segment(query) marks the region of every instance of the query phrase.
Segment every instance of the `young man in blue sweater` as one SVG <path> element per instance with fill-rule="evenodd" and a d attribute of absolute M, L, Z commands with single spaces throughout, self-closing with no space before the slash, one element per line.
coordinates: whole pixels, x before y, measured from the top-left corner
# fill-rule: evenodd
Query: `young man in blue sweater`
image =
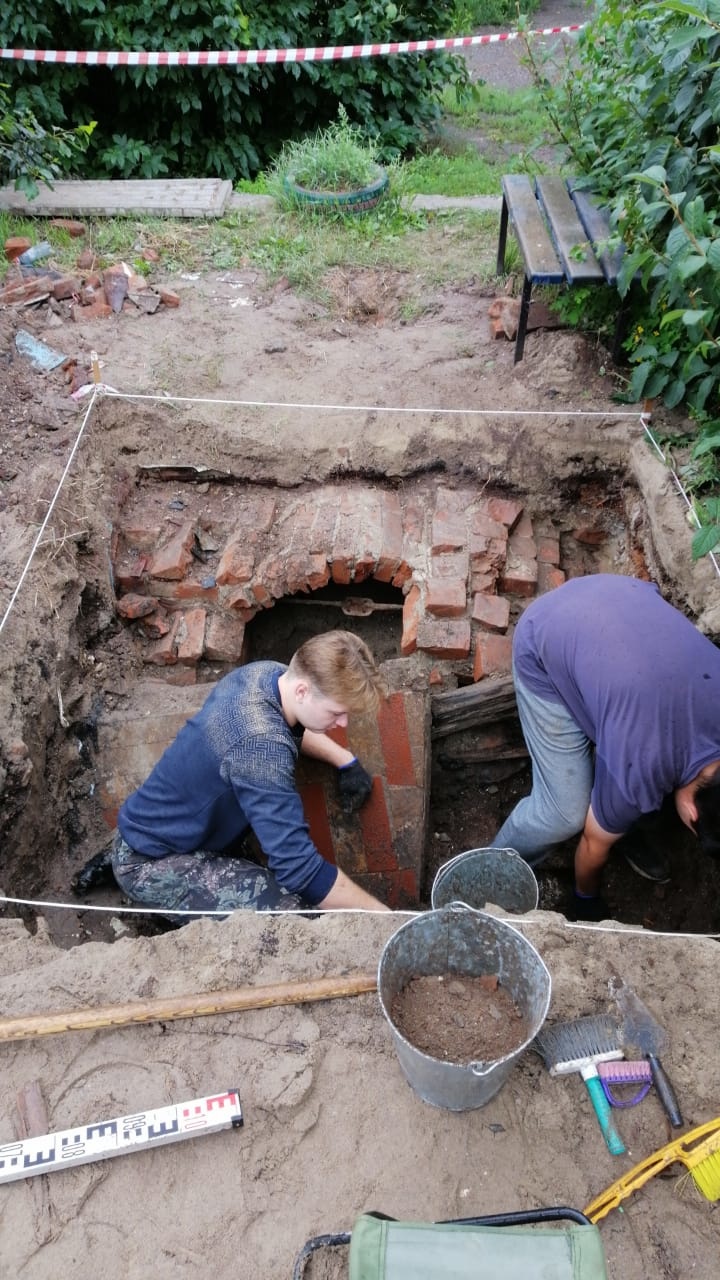
<path fill-rule="evenodd" d="M 342 630 L 315 636 L 300 647 L 288 666 L 272 661 L 251 662 L 226 676 L 216 685 L 199 713 L 187 722 L 143 784 L 122 804 L 111 864 L 116 881 L 133 901 L 171 910 L 287 909 L 291 907 L 388 909 L 321 856 L 311 840 L 294 779 L 298 751 L 337 768 L 341 805 L 348 814 L 361 806 L 371 793 L 371 779 L 354 755 L 327 736 L 329 729 L 347 726 L 350 713 L 375 709 L 379 691 L 379 674 L 369 649 L 357 636 Z M 267 860 L 267 868 L 240 856 L 241 841 L 251 828 Z"/>
<path fill-rule="evenodd" d="M 708 853 L 720 856 L 720 650 L 681 613 L 663 600 L 656 585 L 624 576 L 594 575 L 574 579 L 534 601 L 522 614 L 513 638 L 513 669 L 519 714 L 532 763 L 532 792 L 515 807 L 494 839 L 497 846 L 515 848 L 530 864 L 539 864 L 551 846 L 580 833 L 575 859 L 575 914 L 582 919 L 599 919 L 608 913 L 600 895 L 601 874 L 613 845 L 641 819 L 659 810 L 666 796 L 673 796 L 678 815 Z M 628 862 L 649 879 L 668 879 L 667 873 L 653 867 L 641 847 L 636 858 L 629 849 Z"/>

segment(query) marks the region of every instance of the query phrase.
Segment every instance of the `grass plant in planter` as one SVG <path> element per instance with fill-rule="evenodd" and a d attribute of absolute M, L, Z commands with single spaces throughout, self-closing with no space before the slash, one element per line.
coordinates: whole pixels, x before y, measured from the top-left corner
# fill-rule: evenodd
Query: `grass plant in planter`
<path fill-rule="evenodd" d="M 301 207 L 320 212 L 329 211 L 345 214 L 360 214 L 373 209 L 384 195 L 389 185 L 388 175 L 376 158 L 375 148 L 358 127 L 350 124 L 345 108 L 340 105 L 337 120 L 303 139 L 286 144 L 275 162 L 268 183 L 269 189 L 285 207 Z"/>

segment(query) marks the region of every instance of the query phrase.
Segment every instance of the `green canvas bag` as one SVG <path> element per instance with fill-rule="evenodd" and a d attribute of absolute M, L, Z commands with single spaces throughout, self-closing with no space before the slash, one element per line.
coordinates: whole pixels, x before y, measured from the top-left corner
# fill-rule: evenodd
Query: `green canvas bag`
<path fill-rule="evenodd" d="M 554 1219 L 551 1225 L 488 1225 L 473 1223 L 422 1223 L 402 1222 L 366 1213 L 355 1222 L 350 1239 L 349 1280 L 534 1280 L 608 1280 L 599 1230 L 591 1224 L 559 1223 Z"/>

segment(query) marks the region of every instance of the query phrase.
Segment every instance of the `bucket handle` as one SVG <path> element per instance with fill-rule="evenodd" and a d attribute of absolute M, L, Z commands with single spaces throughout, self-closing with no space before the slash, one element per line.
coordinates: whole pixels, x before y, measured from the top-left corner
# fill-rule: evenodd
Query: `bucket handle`
<path fill-rule="evenodd" d="M 478 909 L 473 907 L 469 904 L 461 900 L 454 900 L 445 905 L 448 909 L 459 913 L 465 911 L 477 914 Z"/>
<path fill-rule="evenodd" d="M 494 1070 L 498 1063 L 493 1062 L 488 1065 L 486 1065 L 478 1061 L 468 1064 L 473 1075 L 477 1077 L 482 1077 L 489 1074 Z"/>

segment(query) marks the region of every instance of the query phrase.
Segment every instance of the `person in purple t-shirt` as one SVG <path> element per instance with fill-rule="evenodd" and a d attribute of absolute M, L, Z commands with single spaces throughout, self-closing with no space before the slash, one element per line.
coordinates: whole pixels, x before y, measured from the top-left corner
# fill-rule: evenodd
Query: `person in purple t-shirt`
<path fill-rule="evenodd" d="M 646 815 L 659 810 L 666 796 L 673 795 L 679 816 L 709 854 L 720 857 L 720 650 L 682 614 L 663 600 L 656 585 L 623 576 L 593 575 L 571 580 L 533 602 L 518 620 L 513 643 L 513 669 L 519 714 L 532 763 L 532 792 L 514 808 L 495 838 L 494 845 L 516 849 L 531 865 L 540 862 L 552 846 L 581 832 L 575 856 L 575 907 L 578 918 L 600 920 L 607 911 L 600 896 L 601 874 L 613 845 Z M 651 879 L 666 878 L 633 861 L 631 865 Z"/>

